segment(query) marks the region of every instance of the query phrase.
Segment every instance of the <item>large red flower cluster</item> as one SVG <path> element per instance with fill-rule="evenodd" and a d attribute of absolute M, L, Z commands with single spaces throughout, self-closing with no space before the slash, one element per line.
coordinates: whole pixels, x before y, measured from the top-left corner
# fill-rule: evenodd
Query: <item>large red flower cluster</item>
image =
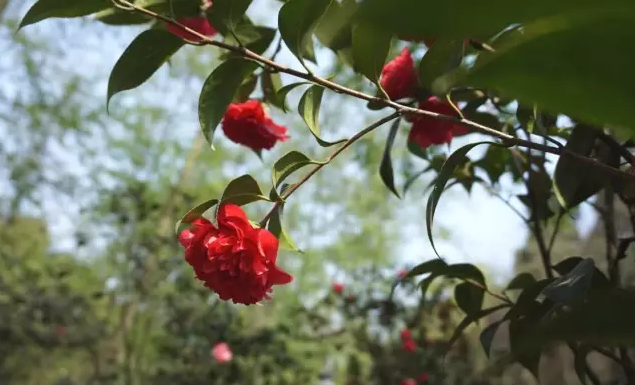
<path fill-rule="evenodd" d="M 289 284 L 294 278 L 276 265 L 278 246 L 278 239 L 269 230 L 253 227 L 241 207 L 233 204 L 224 204 L 219 209 L 217 217 L 218 226 L 203 218 L 195 219 L 192 228 L 182 231 L 179 238 L 182 245 L 185 249 L 185 259 L 193 268 L 197 279 L 203 281 L 206 287 L 217 293 L 222 300 L 231 300 L 235 303 L 246 304 L 254 304 L 264 299 L 268 299 L 274 285 Z"/>
<path fill-rule="evenodd" d="M 399 55 L 384 66 L 380 80 L 380 84 L 390 98 L 394 100 L 417 97 L 416 93 L 418 80 L 413 58 L 409 50 L 405 47 Z M 409 136 L 409 142 L 417 145 L 424 149 L 434 145 L 449 143 L 455 136 L 467 134 L 467 130 L 460 125 L 450 121 L 437 119 L 425 116 L 417 116 L 407 119 L 413 123 Z M 432 95 L 425 100 L 420 100 L 418 107 L 421 109 L 456 118 L 458 114 L 450 104 Z"/>

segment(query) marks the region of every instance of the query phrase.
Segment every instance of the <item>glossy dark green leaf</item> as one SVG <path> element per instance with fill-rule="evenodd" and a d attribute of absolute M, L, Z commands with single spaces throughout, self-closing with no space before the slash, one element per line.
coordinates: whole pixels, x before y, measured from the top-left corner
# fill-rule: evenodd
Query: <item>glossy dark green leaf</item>
<path fill-rule="evenodd" d="M 289 84 L 284 86 L 277 92 L 277 96 L 279 100 L 279 103 L 284 103 L 283 106 L 283 111 L 287 112 L 289 110 L 286 106 L 286 98 L 287 94 L 297 87 L 299 86 L 312 84 L 312 83 L 304 81 L 300 81 L 302 82 L 297 82 Z"/>
<path fill-rule="evenodd" d="M 482 308 L 484 297 L 484 290 L 468 282 L 463 282 L 455 286 L 454 297 L 458 307 L 466 313 L 466 315 L 471 316 L 477 314 Z"/>
<path fill-rule="evenodd" d="M 218 66 L 204 82 L 199 99 L 198 113 L 202 131 L 207 141 L 214 148 L 212 143 L 214 131 L 222 119 L 229 105 L 234 99 L 241 85 L 257 68 L 257 64 L 253 62 L 237 58 L 231 58 Z"/>
<path fill-rule="evenodd" d="M 358 23 L 353 26 L 352 31 L 353 56 L 355 69 L 374 83 L 378 82 L 389 52 L 392 40 L 392 34 L 386 31 L 368 24 L 362 23 Z"/>
<path fill-rule="evenodd" d="M 258 82 L 258 76 L 253 75 L 245 79 L 236 92 L 234 97 L 233 102 L 237 103 L 241 103 L 247 101 L 250 97 L 254 90 Z"/>
<path fill-rule="evenodd" d="M 621 7 L 629 10 L 632 3 L 628 0 L 610 0 L 600 3 L 593 0 L 563 0 L 556 2 L 549 0 L 536 0 L 529 2 L 511 2 L 504 0 L 484 0 L 476 2 L 467 0 L 447 0 L 434 2 L 417 0 L 364 0 L 357 17 L 388 30 L 401 37 L 413 39 L 429 37 L 465 39 L 467 38 L 486 39 L 514 24 L 525 23 L 544 17 L 559 15 L 574 15 L 585 12 L 600 15 L 608 9 Z"/>
<path fill-rule="evenodd" d="M 448 266 L 446 262 L 440 259 L 432 259 L 418 265 L 409 271 L 406 278 L 410 278 L 424 274 L 441 272 L 445 270 Z"/>
<path fill-rule="evenodd" d="M 479 335 L 479 339 L 484 351 L 488 358 L 490 357 L 491 349 L 492 344 L 498 330 L 502 322 L 498 321 L 490 324 L 484 328 Z"/>
<path fill-rule="evenodd" d="M 450 71 L 455 70 L 460 66 L 464 55 L 464 46 L 462 40 L 457 40 L 437 39 L 433 45 L 428 50 L 422 58 L 419 64 L 419 68 L 418 72 L 420 85 L 438 95 L 445 95 L 448 90 L 432 90 L 433 81 L 440 76 L 445 74 Z"/>
<path fill-rule="evenodd" d="M 465 162 L 467 153 L 474 147 L 484 144 L 489 144 L 495 146 L 501 146 L 501 144 L 494 142 L 478 142 L 476 143 L 469 144 L 458 149 L 450 155 L 443 165 L 439 173 L 433 189 L 428 199 L 426 210 L 426 222 L 428 238 L 436 254 L 439 255 L 434 244 L 432 228 L 434 217 L 438 203 L 447 183 L 454 174 L 455 168 Z"/>
<path fill-rule="evenodd" d="M 544 288 L 554 281 L 554 279 L 543 279 L 525 287 L 521 293 L 510 311 L 505 315 L 504 319 L 509 320 L 527 315 L 533 309 L 534 309 L 537 303 L 536 299 L 540 294 Z"/>
<path fill-rule="evenodd" d="M 635 101 L 635 92 L 627 85 L 635 83 L 635 55 L 623 55 L 621 42 L 635 40 L 635 30 L 631 27 L 635 21 L 635 3 L 619 0 L 614 0 L 588 7 L 586 0 L 574 7 L 575 11 L 534 20 L 523 26 L 523 34 L 491 54 L 481 56 L 467 75 L 460 80 L 469 86 L 489 88 L 511 95 L 529 105 L 537 104 L 547 113 L 562 113 L 593 124 L 612 126 L 633 134 L 635 122 L 631 109 Z M 544 60 L 547 56 L 551 65 L 544 65 Z M 589 55 L 589 46 L 594 54 Z"/>
<path fill-rule="evenodd" d="M 109 8 L 96 13 L 94 16 L 95 19 L 103 23 L 110 25 L 130 25 L 147 24 L 153 20 L 146 16 L 128 11 L 121 10 L 117 8 Z"/>
<path fill-rule="evenodd" d="M 346 141 L 345 139 L 334 142 L 330 142 L 323 140 L 320 136 L 319 119 L 319 115 L 324 89 L 320 86 L 314 85 L 309 88 L 306 91 L 302 96 L 298 105 L 298 111 L 300 115 L 309 128 L 311 132 L 320 146 L 327 147 L 342 143 Z"/>
<path fill-rule="evenodd" d="M 231 181 L 227 186 L 223 192 L 219 206 L 226 203 L 232 203 L 240 206 L 261 200 L 270 201 L 269 197 L 264 195 L 255 179 L 251 175 L 246 174 Z"/>
<path fill-rule="evenodd" d="M 530 371 L 536 379 L 538 379 L 539 363 L 541 355 L 541 349 L 529 341 L 532 328 L 534 325 L 533 320 L 530 316 L 525 318 L 516 318 L 511 320 L 509 324 L 509 336 L 511 352 L 517 362 Z"/>
<path fill-rule="evenodd" d="M 194 220 L 200 217 L 208 210 L 217 205 L 219 201 L 216 199 L 211 199 L 200 204 L 190 210 L 176 223 L 175 228 L 175 233 L 178 235 L 181 229 L 182 225 L 191 223 Z"/>
<path fill-rule="evenodd" d="M 67 0 L 63 1 L 57 0 L 38 0 L 27 12 L 19 24 L 19 29 L 46 19 L 53 18 L 71 18 L 89 15 L 108 8 L 112 7 L 112 2 L 108 0 Z"/>
<path fill-rule="evenodd" d="M 582 301 L 586 296 L 591 285 L 595 267 L 593 259 L 587 258 L 581 261 L 577 266 L 565 275 L 558 278 L 543 289 L 542 293 L 553 301 L 558 303 L 569 304 Z"/>
<path fill-rule="evenodd" d="M 280 10 L 278 16 L 278 28 L 285 43 L 291 52 L 303 63 L 303 59 L 313 50 L 312 36 L 316 27 L 328 8 L 332 0 L 290 0 L 283 5 Z"/>
<path fill-rule="evenodd" d="M 459 324 L 455 330 L 447 345 L 446 352 L 445 350 L 444 355 L 448 352 L 450 347 L 458 340 L 467 327 L 468 327 L 473 323 L 495 312 L 503 309 L 509 306 L 505 304 L 501 304 L 493 307 L 481 310 L 478 312 L 471 315 L 467 315 Z"/>
<path fill-rule="evenodd" d="M 553 266 L 554 270 L 559 274 L 564 276 L 571 273 L 584 259 L 580 257 L 570 257 L 563 260 Z M 610 282 L 604 273 L 594 266 L 593 271 L 593 275 L 591 285 L 592 288 L 597 289 L 602 289 L 607 288 L 611 286 Z"/>
<path fill-rule="evenodd" d="M 107 100 L 107 106 L 113 95 L 120 92 L 136 88 L 146 81 L 174 54 L 185 44 L 182 39 L 164 30 L 156 29 L 149 29 L 138 35 L 126 49 L 116 63 L 110 75 L 108 83 Z"/>
<path fill-rule="evenodd" d="M 280 73 L 276 73 L 268 71 L 263 71 L 261 75 L 261 86 L 264 98 L 264 101 L 284 111 L 288 109 L 285 98 L 283 96 L 281 99 L 280 90 L 283 88 Z"/>
<path fill-rule="evenodd" d="M 218 29 L 222 26 L 227 31 L 231 33 L 235 33 L 236 28 L 243 19 L 245 13 L 251 4 L 253 0 L 213 0 L 213 6 L 208 9 L 207 13 L 207 17 L 211 24 Z"/>
<path fill-rule="evenodd" d="M 297 151 L 291 151 L 276 161 L 273 166 L 272 179 L 273 184 L 276 188 L 289 176 L 294 172 L 303 167 L 311 164 L 315 165 L 324 164 L 324 162 L 314 161 L 302 153 Z"/>
<path fill-rule="evenodd" d="M 401 120 L 397 118 L 392 124 L 389 131 L 382 158 L 379 171 L 381 179 L 387 188 L 391 191 L 399 198 L 400 198 L 399 194 L 395 186 L 394 179 L 394 175 L 392 162 L 391 155 L 391 150 L 398 131 Z"/>
<path fill-rule="evenodd" d="M 352 44 L 352 34 L 351 29 L 353 17 L 358 7 L 356 0 L 343 0 L 341 3 L 337 1 L 332 1 L 320 22 L 315 30 L 315 36 L 319 39 L 320 43 L 334 51 L 338 51 L 348 47 Z"/>
<path fill-rule="evenodd" d="M 302 252 L 295 244 L 286 232 L 282 224 L 282 220 L 283 204 L 281 204 L 275 211 L 271 217 L 267 225 L 267 229 L 279 240 L 279 247 L 283 249 L 291 251 Z"/>
<path fill-rule="evenodd" d="M 522 290 L 536 282 L 535 278 L 532 274 L 527 272 L 524 272 L 519 274 L 512 279 L 507 286 L 505 290 Z"/>

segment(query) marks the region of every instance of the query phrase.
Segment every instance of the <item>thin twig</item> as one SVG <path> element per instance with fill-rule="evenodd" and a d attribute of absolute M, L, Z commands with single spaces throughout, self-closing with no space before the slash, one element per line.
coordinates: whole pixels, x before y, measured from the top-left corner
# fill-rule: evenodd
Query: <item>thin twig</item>
<path fill-rule="evenodd" d="M 465 126 L 475 132 L 496 137 L 506 145 L 524 147 L 561 156 L 566 156 L 581 163 L 600 169 L 612 175 L 628 179 L 635 182 L 635 176 L 609 166 L 591 158 L 585 157 L 570 151 L 565 148 L 548 146 L 543 144 L 533 142 L 510 135 L 467 119 L 454 117 L 403 105 L 387 99 L 369 95 L 346 87 L 308 72 L 302 72 L 277 63 L 243 47 L 236 46 L 225 43 L 204 35 L 172 19 L 136 5 L 126 0 L 113 0 L 115 6 L 125 10 L 133 10 L 175 26 L 197 37 L 200 41 L 197 45 L 203 44 L 215 46 L 239 54 L 245 59 L 260 63 L 273 69 L 311 82 L 338 93 L 346 94 L 384 107 L 391 107 L 399 113 L 429 117 L 434 119 L 448 121 Z"/>
<path fill-rule="evenodd" d="M 322 162 L 317 165 L 300 180 L 296 183 L 292 185 L 285 191 L 281 195 L 282 200 L 276 202 L 270 211 L 268 212 L 260 223 L 264 226 L 274 213 L 278 209 L 285 199 L 289 197 L 292 194 L 322 168 L 329 163 L 351 145 L 364 136 L 380 126 L 397 118 L 401 115 L 398 111 L 375 122 L 359 132 L 349 139 L 340 147 L 331 154 Z"/>

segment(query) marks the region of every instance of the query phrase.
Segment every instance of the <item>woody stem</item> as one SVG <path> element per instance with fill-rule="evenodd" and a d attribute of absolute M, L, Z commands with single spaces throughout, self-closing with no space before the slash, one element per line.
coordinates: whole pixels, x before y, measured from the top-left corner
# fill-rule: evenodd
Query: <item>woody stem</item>
<path fill-rule="evenodd" d="M 461 117 L 458 118 L 400 104 L 388 99 L 369 95 L 346 87 L 315 75 L 309 72 L 304 72 L 282 65 L 240 46 L 235 46 L 219 41 L 204 35 L 170 18 L 136 5 L 127 0 L 112 0 L 115 6 L 121 9 L 142 13 L 155 19 L 161 20 L 193 35 L 200 39 L 200 43 L 187 42 L 191 44 L 200 45 L 212 45 L 238 54 L 244 58 L 266 66 L 273 70 L 288 74 L 308 81 L 338 93 L 342 93 L 385 107 L 391 107 L 401 114 L 407 113 L 413 115 L 424 116 L 443 121 L 448 121 L 465 126 L 472 131 L 498 138 L 504 144 L 510 147 L 515 146 L 532 149 L 561 156 L 566 156 L 580 163 L 600 169 L 609 174 L 630 180 L 635 183 L 635 176 L 597 161 L 591 158 L 579 155 L 563 147 L 554 147 L 516 137 Z"/>
<path fill-rule="evenodd" d="M 301 179 L 296 183 L 292 185 L 285 191 L 281 195 L 282 200 L 276 202 L 269 212 L 268 212 L 260 223 L 263 227 L 279 207 L 283 204 L 285 199 L 287 198 L 306 182 L 322 168 L 328 164 L 347 148 L 367 134 L 371 132 L 380 126 L 397 118 L 400 116 L 400 112 L 395 112 L 373 123 L 357 133 L 345 142 L 322 162 L 318 164 Z"/>

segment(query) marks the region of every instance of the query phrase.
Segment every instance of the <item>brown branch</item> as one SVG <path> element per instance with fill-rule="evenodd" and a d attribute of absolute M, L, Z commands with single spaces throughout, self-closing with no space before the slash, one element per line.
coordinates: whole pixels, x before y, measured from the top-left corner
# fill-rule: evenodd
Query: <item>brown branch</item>
<path fill-rule="evenodd" d="M 204 35 L 170 18 L 138 6 L 126 0 L 112 0 L 116 7 L 124 10 L 140 12 L 148 16 L 165 22 L 175 26 L 201 39 L 199 43 L 191 42 L 186 40 L 189 44 L 200 45 L 209 45 L 221 48 L 238 54 L 244 58 L 269 67 L 273 70 L 285 73 L 308 81 L 338 93 L 345 94 L 385 107 L 391 107 L 401 114 L 408 114 L 428 117 L 440 120 L 448 121 L 465 126 L 474 132 L 492 136 L 502 141 L 504 145 L 529 148 L 561 156 L 567 156 L 581 163 L 598 168 L 612 175 L 628 179 L 635 182 L 635 176 L 601 163 L 591 158 L 585 157 L 570 151 L 565 148 L 549 146 L 516 137 L 496 130 L 467 119 L 458 118 L 433 112 L 403 105 L 387 99 L 369 95 L 346 87 L 315 75 L 309 72 L 303 72 L 277 63 L 243 47 L 228 44 Z"/>

